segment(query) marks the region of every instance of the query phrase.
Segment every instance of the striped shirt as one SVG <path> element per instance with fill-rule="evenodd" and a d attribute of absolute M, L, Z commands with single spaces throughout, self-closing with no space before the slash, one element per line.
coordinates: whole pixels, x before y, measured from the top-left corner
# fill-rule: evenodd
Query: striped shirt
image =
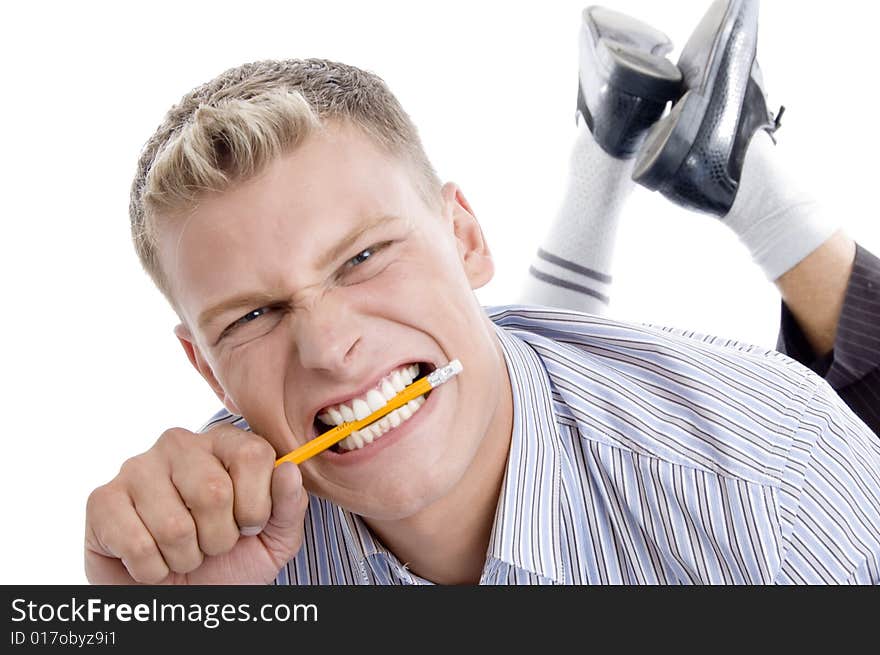
<path fill-rule="evenodd" d="M 539 307 L 509 306 L 489 310 L 504 352 L 513 394 L 513 425 L 510 452 L 481 580 L 483 584 L 880 583 L 880 442 L 819 377 L 779 352 L 680 331 L 626 323 L 570 311 Z M 276 584 L 427 584 L 385 548 L 359 517 L 332 502 L 312 496 L 306 516 L 303 548 L 279 573 Z M 240 418 L 223 413 L 210 422 L 225 421 L 246 427 Z"/>
<path fill-rule="evenodd" d="M 847 404 L 876 434 L 880 437 L 880 259 L 858 245 L 839 320 L 833 351 L 825 357 L 817 357 L 787 306 L 783 303 L 780 337 L 777 348 L 823 376 Z"/>

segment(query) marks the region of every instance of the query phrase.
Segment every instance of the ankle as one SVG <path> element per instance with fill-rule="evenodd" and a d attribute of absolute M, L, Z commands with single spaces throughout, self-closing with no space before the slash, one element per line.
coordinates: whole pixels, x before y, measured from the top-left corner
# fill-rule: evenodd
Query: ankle
<path fill-rule="evenodd" d="M 754 136 L 745 156 L 742 178 L 731 210 L 721 220 L 735 232 L 769 280 L 774 280 L 795 266 L 830 237 L 840 227 L 804 187 L 788 175 L 783 154 L 774 145 L 770 136 L 763 131 Z"/>

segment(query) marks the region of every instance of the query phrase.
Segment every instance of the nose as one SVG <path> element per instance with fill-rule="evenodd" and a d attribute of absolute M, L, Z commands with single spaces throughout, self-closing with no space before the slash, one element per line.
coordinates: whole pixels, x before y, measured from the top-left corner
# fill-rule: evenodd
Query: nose
<path fill-rule="evenodd" d="M 304 368 L 323 370 L 332 374 L 344 372 L 351 364 L 361 339 L 358 323 L 352 313 L 328 296 L 323 297 L 312 303 L 299 314 L 294 322 L 295 340 L 301 364 Z"/>

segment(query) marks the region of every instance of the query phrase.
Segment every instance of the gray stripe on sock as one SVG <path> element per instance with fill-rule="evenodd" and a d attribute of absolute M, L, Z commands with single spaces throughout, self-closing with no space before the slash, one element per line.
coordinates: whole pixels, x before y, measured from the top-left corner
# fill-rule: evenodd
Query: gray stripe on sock
<path fill-rule="evenodd" d="M 602 273 L 575 263 L 548 252 L 539 248 L 536 254 L 539 258 L 568 270 L 585 276 L 600 282 L 608 284 L 612 283 L 612 277 Z"/>
<path fill-rule="evenodd" d="M 548 274 L 538 270 L 532 265 L 529 270 L 530 274 L 543 282 L 573 291 L 579 292 L 597 299 L 606 304 L 610 304 L 610 298 L 588 287 L 571 282 Z"/>

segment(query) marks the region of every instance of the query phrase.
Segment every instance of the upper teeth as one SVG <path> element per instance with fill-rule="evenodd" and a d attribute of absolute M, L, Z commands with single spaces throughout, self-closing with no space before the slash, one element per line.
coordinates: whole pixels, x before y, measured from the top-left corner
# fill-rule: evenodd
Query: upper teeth
<path fill-rule="evenodd" d="M 327 425 L 336 425 L 362 419 L 385 406 L 387 402 L 411 383 L 418 374 L 418 365 L 414 364 L 397 369 L 381 380 L 377 387 L 368 391 L 365 395 L 350 400 L 348 404 L 341 404 L 327 408 L 317 417 Z M 344 450 L 351 450 L 361 448 L 389 430 L 398 426 L 420 408 L 426 398 L 422 395 L 370 425 L 353 432 L 339 443 L 339 447 Z"/>
<path fill-rule="evenodd" d="M 381 408 L 398 393 L 411 383 L 418 374 L 418 365 L 412 364 L 394 370 L 379 382 L 376 388 L 369 390 L 366 394 L 352 399 L 345 403 L 328 407 L 318 415 L 319 420 L 330 426 L 340 425 L 344 422 L 350 422 L 363 419 Z"/>

